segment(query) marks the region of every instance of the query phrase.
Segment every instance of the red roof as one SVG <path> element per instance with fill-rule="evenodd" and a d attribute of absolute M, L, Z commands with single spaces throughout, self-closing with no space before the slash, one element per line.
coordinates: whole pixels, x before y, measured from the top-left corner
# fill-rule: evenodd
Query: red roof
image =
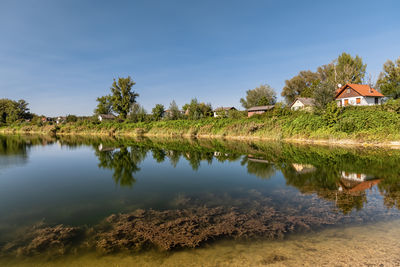
<path fill-rule="evenodd" d="M 337 97 L 347 88 L 351 88 L 361 95 L 362 96 L 380 97 L 384 97 L 385 96 L 373 88 L 368 85 L 354 84 L 345 84 L 345 85 L 340 88 L 341 89 L 336 90 L 336 97 Z"/>

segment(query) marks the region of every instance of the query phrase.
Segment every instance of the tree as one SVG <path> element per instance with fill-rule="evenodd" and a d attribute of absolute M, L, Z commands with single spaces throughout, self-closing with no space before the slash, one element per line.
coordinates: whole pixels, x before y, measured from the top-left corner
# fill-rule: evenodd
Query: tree
<path fill-rule="evenodd" d="M 331 62 L 331 63 L 318 67 L 316 72 L 308 71 L 300 71 L 299 74 L 290 79 L 285 81 L 285 85 L 281 94 L 285 98 L 287 103 L 292 103 L 297 96 L 305 97 L 313 97 L 315 89 L 316 89 L 319 82 L 327 82 L 336 86 L 339 84 L 354 83 L 362 83 L 364 79 L 366 71 L 366 64 L 363 64 L 362 59 L 358 56 L 353 57 L 349 54 L 343 52 L 339 57 Z"/>
<path fill-rule="evenodd" d="M 76 122 L 78 119 L 76 115 L 72 115 L 70 114 L 66 116 L 66 122 L 68 123 L 72 122 Z"/>
<path fill-rule="evenodd" d="M 106 96 L 99 97 L 95 100 L 99 102 L 98 103 L 96 108 L 94 111 L 95 114 L 111 114 L 112 112 L 112 98 L 110 95 L 106 95 Z"/>
<path fill-rule="evenodd" d="M 395 63 L 390 60 L 387 61 L 383 66 L 383 72 L 381 72 L 378 78 L 377 85 L 379 89 L 384 95 L 395 99 L 400 98 L 400 56 L 396 61 Z"/>
<path fill-rule="evenodd" d="M 246 99 L 242 98 L 241 97 L 240 101 L 243 107 L 247 109 L 254 106 L 267 105 L 272 105 L 276 103 L 276 94 L 273 88 L 266 84 L 262 84 L 254 89 L 246 91 Z"/>
<path fill-rule="evenodd" d="M 317 108 L 321 109 L 325 109 L 328 103 L 334 101 L 335 97 L 335 89 L 336 89 L 335 85 L 328 81 L 326 81 L 318 84 L 315 89 L 314 94 L 315 104 Z"/>
<path fill-rule="evenodd" d="M 172 120 L 176 120 L 181 118 L 181 113 L 179 109 L 179 108 L 174 100 L 170 103 L 169 110 L 169 111 L 167 115 L 167 118 Z"/>
<path fill-rule="evenodd" d="M 308 92 L 306 94 L 302 92 L 306 91 L 316 80 L 318 80 L 320 76 L 318 74 L 308 70 L 309 71 L 300 71 L 299 74 L 290 79 L 285 81 L 285 85 L 282 91 L 281 95 L 286 99 L 287 103 L 290 103 L 294 101 L 296 97 L 300 96 L 305 97 L 311 97 L 312 93 Z"/>
<path fill-rule="evenodd" d="M 118 78 L 118 83 L 114 78 L 114 81 L 111 88 L 110 88 L 112 93 L 111 97 L 112 109 L 121 117 L 119 118 L 125 119 L 127 115 L 130 111 L 132 106 L 136 101 L 136 99 L 139 95 L 132 90 L 132 88 L 136 83 L 132 80 L 130 76 L 126 78 Z"/>
<path fill-rule="evenodd" d="M 156 104 L 156 106 L 152 109 L 152 113 L 155 120 L 159 120 L 163 117 L 165 110 L 164 106 L 161 104 Z"/>
<path fill-rule="evenodd" d="M 213 113 L 211 104 L 210 103 L 206 104 L 204 102 L 200 103 L 199 104 L 198 100 L 195 98 L 191 100 L 190 104 L 184 104 L 183 108 L 188 116 L 189 119 L 199 119 L 212 116 Z"/>
<path fill-rule="evenodd" d="M 33 116 L 29 113 L 29 109 L 27 108 L 28 104 L 25 100 L 21 100 L 15 101 L 8 99 L 0 99 L 0 123 L 7 123 L 9 124 L 14 122 L 18 120 L 30 118 Z"/>
<path fill-rule="evenodd" d="M 147 116 L 147 111 L 144 109 L 145 108 L 137 103 L 134 103 L 132 106 L 131 111 L 129 115 L 129 120 L 133 122 L 141 122 L 145 121 Z"/>

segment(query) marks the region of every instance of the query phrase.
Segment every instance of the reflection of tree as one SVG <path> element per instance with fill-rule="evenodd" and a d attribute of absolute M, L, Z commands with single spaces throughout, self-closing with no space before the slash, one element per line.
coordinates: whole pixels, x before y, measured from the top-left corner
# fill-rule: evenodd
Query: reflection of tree
<path fill-rule="evenodd" d="M 193 170 L 198 170 L 200 166 L 200 162 L 203 160 L 207 161 L 210 165 L 212 162 L 213 156 L 213 152 L 193 151 L 187 151 L 183 153 L 183 157 L 188 161 Z"/>
<path fill-rule="evenodd" d="M 384 198 L 384 203 L 387 208 L 391 208 L 396 207 L 400 210 L 400 181 L 399 177 L 391 177 L 386 179 L 385 179 L 379 183 L 378 187 L 380 191 Z"/>
<path fill-rule="evenodd" d="M 133 147 L 129 148 L 125 147 L 121 147 L 119 150 L 109 151 L 96 151 L 96 155 L 99 160 L 98 166 L 102 168 L 110 169 L 114 171 L 113 176 L 114 181 L 122 186 L 131 186 L 136 181 L 132 174 L 140 170 L 138 166 L 145 157 L 147 152 L 147 150 L 140 147 Z"/>
<path fill-rule="evenodd" d="M 155 159 L 157 163 L 160 163 L 164 161 L 166 156 L 166 154 L 164 150 L 159 148 L 153 148 L 152 151 L 153 158 Z"/>
<path fill-rule="evenodd" d="M 242 166 L 246 165 L 248 173 L 253 174 L 260 178 L 267 179 L 271 177 L 275 174 L 275 171 L 274 164 L 262 159 L 258 159 L 247 156 L 245 156 L 241 162 Z"/>

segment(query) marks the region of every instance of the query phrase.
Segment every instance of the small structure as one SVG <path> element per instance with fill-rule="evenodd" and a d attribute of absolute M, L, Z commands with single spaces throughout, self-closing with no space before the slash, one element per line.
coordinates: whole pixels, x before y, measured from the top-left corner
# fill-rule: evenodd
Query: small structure
<path fill-rule="evenodd" d="M 379 92 L 368 85 L 354 84 L 346 84 L 338 89 L 336 93 L 335 99 L 339 107 L 340 106 L 346 106 L 350 105 L 361 106 L 376 105 L 381 104 L 384 97 L 384 95 Z"/>
<path fill-rule="evenodd" d="M 213 111 L 214 117 L 218 117 L 222 114 L 227 115 L 230 110 L 236 110 L 236 108 L 234 107 L 220 107 L 218 108 L 217 108 Z"/>
<path fill-rule="evenodd" d="M 265 106 L 258 106 L 252 107 L 247 110 L 248 114 L 248 117 L 250 117 L 256 114 L 262 114 L 270 110 L 274 109 L 274 105 L 269 105 Z"/>
<path fill-rule="evenodd" d="M 58 118 L 57 116 L 56 123 L 58 124 L 66 122 L 66 117 L 59 116 Z"/>
<path fill-rule="evenodd" d="M 117 117 L 112 114 L 100 114 L 98 115 L 98 119 L 101 123 L 104 120 L 113 120 Z"/>
<path fill-rule="evenodd" d="M 315 100 L 313 98 L 297 97 L 290 106 L 291 110 L 298 110 L 302 109 L 303 110 L 310 111 L 314 108 L 315 104 Z"/>

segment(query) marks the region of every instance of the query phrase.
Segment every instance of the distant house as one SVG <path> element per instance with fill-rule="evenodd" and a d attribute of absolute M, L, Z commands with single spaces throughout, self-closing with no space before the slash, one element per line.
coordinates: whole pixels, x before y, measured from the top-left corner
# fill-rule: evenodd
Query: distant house
<path fill-rule="evenodd" d="M 219 117 L 223 112 L 226 116 L 228 112 L 228 111 L 232 110 L 236 110 L 236 108 L 234 107 L 220 107 L 218 108 L 217 108 L 213 111 L 214 117 Z"/>
<path fill-rule="evenodd" d="M 66 117 L 59 116 L 58 118 L 57 116 L 56 122 L 57 124 L 64 123 L 66 121 Z"/>
<path fill-rule="evenodd" d="M 309 111 L 313 109 L 315 105 L 315 102 L 313 98 L 297 97 L 290 106 L 291 110 L 299 110 L 301 109 Z"/>
<path fill-rule="evenodd" d="M 340 106 L 345 106 L 352 105 L 359 106 L 376 105 L 381 104 L 384 97 L 385 96 L 368 85 L 354 84 L 346 84 L 337 90 L 336 89 L 336 94 L 335 99 L 339 107 Z"/>
<path fill-rule="evenodd" d="M 99 116 L 98 114 L 98 119 L 101 123 L 103 120 L 113 120 L 117 117 L 111 114 L 101 114 Z"/>
<path fill-rule="evenodd" d="M 262 114 L 270 110 L 274 109 L 274 105 L 269 105 L 265 106 L 258 106 L 252 107 L 247 110 L 248 114 L 248 117 L 250 117 L 256 114 Z"/>

